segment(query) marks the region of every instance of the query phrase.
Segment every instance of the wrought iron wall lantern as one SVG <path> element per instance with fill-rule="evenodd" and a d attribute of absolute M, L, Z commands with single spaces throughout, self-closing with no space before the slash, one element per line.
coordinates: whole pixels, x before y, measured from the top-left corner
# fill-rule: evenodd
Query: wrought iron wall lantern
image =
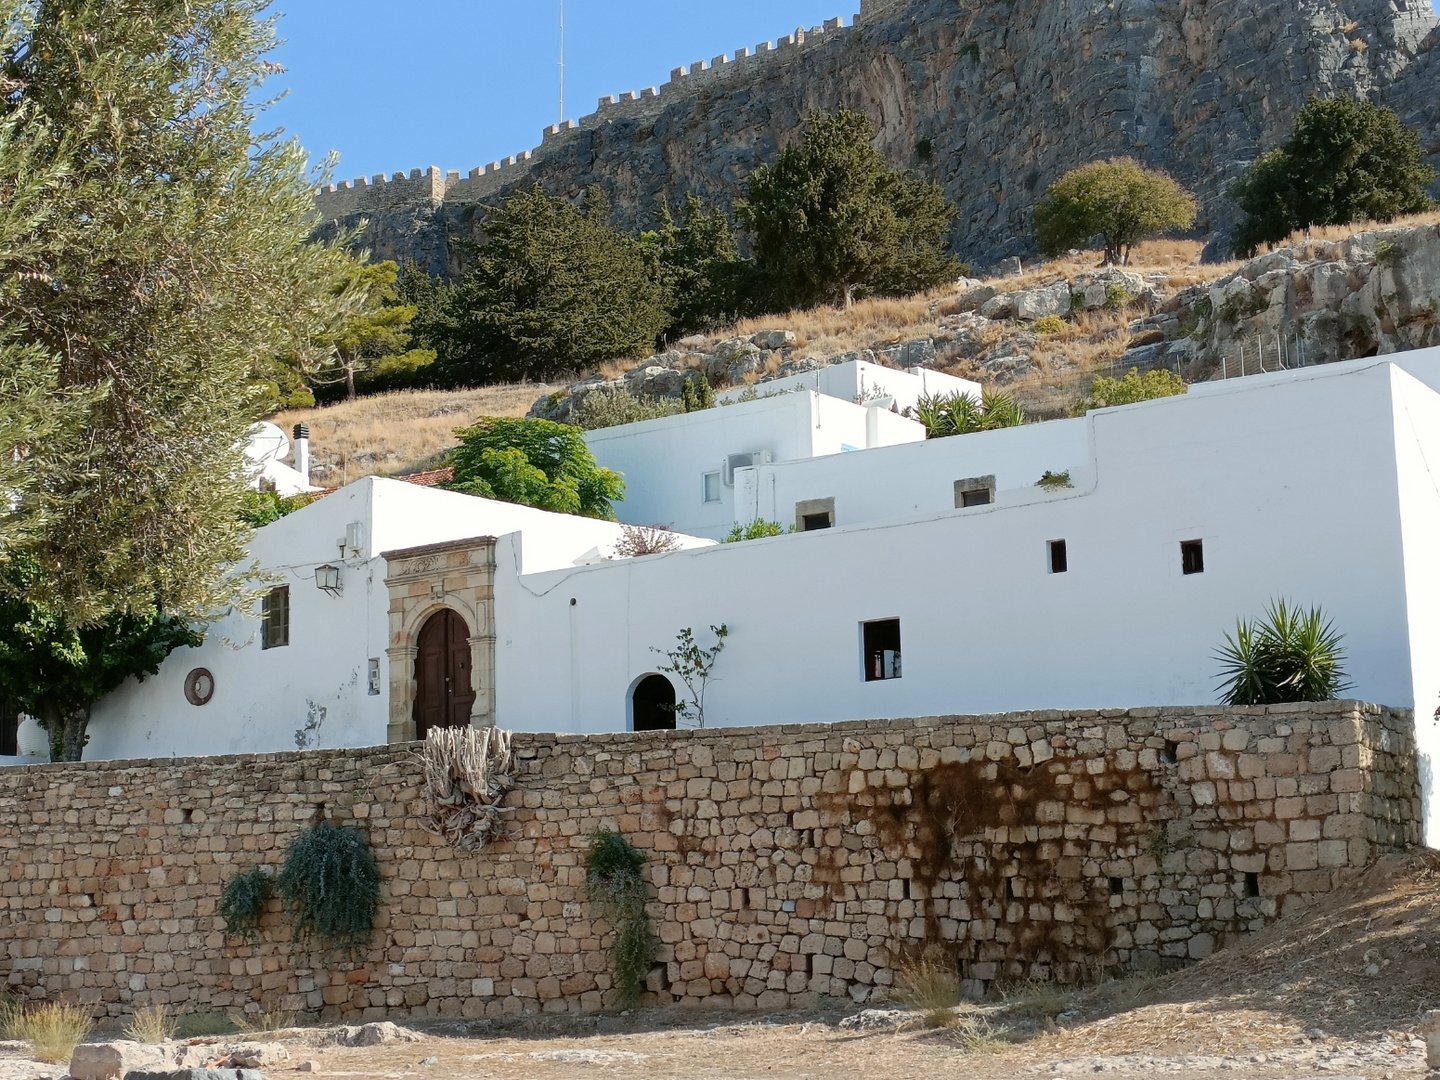
<path fill-rule="evenodd" d="M 327 563 L 316 567 L 315 572 L 315 582 L 318 589 L 334 596 L 339 596 L 342 590 L 341 585 L 341 570 L 339 566 Z"/>

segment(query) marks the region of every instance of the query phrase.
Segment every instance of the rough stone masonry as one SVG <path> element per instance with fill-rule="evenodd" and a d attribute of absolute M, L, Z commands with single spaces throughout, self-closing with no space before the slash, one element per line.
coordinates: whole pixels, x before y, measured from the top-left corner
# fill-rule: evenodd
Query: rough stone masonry
<path fill-rule="evenodd" d="M 596 1011 L 611 1003 L 607 928 L 584 901 L 584 853 L 595 829 L 617 828 L 648 855 L 652 920 L 661 945 L 646 1003 L 766 1010 L 813 1003 L 820 994 L 859 1002 L 885 1000 L 902 957 L 929 948 L 953 959 L 973 994 L 1005 978 L 1074 979 L 1094 969 L 1201 958 L 1228 939 L 1330 890 L 1380 853 L 1419 842 L 1419 796 L 1411 713 L 1351 702 L 1249 709 L 1181 708 L 1059 712 L 593 736 L 517 734 L 521 770 L 507 801 L 508 837 L 477 854 L 456 853 L 429 831 L 416 745 L 239 757 L 43 765 L 0 770 L 0 967 L 10 988 L 31 997 L 65 997 L 112 1017 L 152 1003 L 178 1010 L 277 1007 L 339 1020 Z M 255 946 L 227 938 L 216 910 L 226 878 L 238 869 L 278 864 L 287 842 L 320 816 L 366 830 L 383 874 L 384 902 L 370 951 L 353 962 L 309 955 L 291 942 L 277 901 Z"/>
<path fill-rule="evenodd" d="M 660 89 L 602 99 L 596 112 L 547 131 L 540 147 L 463 176 L 434 169 L 351 181 L 317 196 L 327 232 L 366 223 L 359 243 L 379 258 L 414 261 L 434 274 L 460 274 L 483 223 L 483 207 L 531 184 L 570 198 L 597 184 L 611 197 L 614 224 L 631 231 L 656 227 L 662 205 L 680 213 L 687 193 L 728 209 L 751 173 L 797 136 L 810 113 L 844 108 L 866 112 L 888 159 L 940 184 L 959 212 L 953 233 L 955 251 L 977 268 L 1032 251 L 1032 209 L 1047 186 L 1069 169 L 1109 156 L 1128 155 L 1170 172 L 1202 198 L 1200 233 L 1221 239 L 1239 217 L 1223 190 L 1251 161 L 1289 136 L 1297 112 L 1311 96 L 1349 95 L 1390 106 L 1417 131 L 1430 162 L 1440 164 L 1440 22 L 1428 0 L 1180 0 L 1164 5 L 1151 0 L 889 0 L 865 5 L 855 26 L 838 20 L 678 69 Z"/>

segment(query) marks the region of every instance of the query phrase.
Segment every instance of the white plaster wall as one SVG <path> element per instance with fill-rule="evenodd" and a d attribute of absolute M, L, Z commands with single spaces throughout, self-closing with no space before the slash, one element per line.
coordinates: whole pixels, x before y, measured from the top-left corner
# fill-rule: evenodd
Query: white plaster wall
<path fill-rule="evenodd" d="M 760 397 L 805 390 L 815 391 L 847 402 L 855 403 L 864 398 L 891 397 L 901 411 L 915 405 L 921 395 L 962 394 L 981 399 L 983 389 L 979 383 L 921 367 L 900 370 L 857 360 L 767 381 L 748 387 L 727 390 L 716 396 L 719 401 L 737 401 L 751 389 Z"/>
<path fill-rule="evenodd" d="M 651 646 L 668 647 L 681 627 L 726 622 L 732 633 L 709 692 L 711 724 L 774 723 L 1053 707 L 1136 706 L 1217 701 L 1214 652 L 1238 616 L 1258 616 L 1274 595 L 1322 605 L 1346 633 L 1355 695 L 1404 707 L 1413 701 L 1389 372 L 1383 365 L 1324 377 L 1313 371 L 1283 382 L 1235 381 L 1223 392 L 1144 403 L 1090 414 L 1095 459 L 1071 492 L 1013 489 L 994 506 L 940 511 L 903 521 L 853 526 L 552 573 L 497 577 L 499 721 L 517 729 L 599 731 L 624 727 L 628 686 L 658 664 Z M 865 684 L 860 668 L 860 623 L 889 616 L 902 619 L 903 679 Z M 1206 573 L 1182 576 L 1179 543 L 1196 537 L 1205 540 Z M 1045 542 L 1067 540 L 1070 572 L 1049 575 Z"/>
<path fill-rule="evenodd" d="M 878 448 L 857 454 L 763 465 L 737 480 L 737 519 L 746 523 L 758 518 L 793 523 L 797 501 L 835 497 L 837 525 L 892 521 L 920 513 L 953 509 L 955 480 L 995 475 L 998 493 L 1013 489 L 1032 489 L 1044 471 L 1070 471 L 1073 484 L 1085 483 L 1090 455 L 1088 424 L 1080 418 Z"/>
<path fill-rule="evenodd" d="M 703 474 L 721 471 L 729 455 L 765 450 L 778 462 L 866 448 L 868 439 L 924 439 L 922 426 L 889 413 L 879 420 L 869 418 L 870 410 L 839 399 L 802 392 L 588 432 L 585 439 L 600 465 L 624 474 L 627 498 L 615 507 L 622 522 L 666 525 L 688 535 L 722 540 L 735 522 L 734 488 L 722 484 L 720 502 L 703 502 Z"/>
<path fill-rule="evenodd" d="M 1427 843 L 1440 847 L 1440 808 L 1435 797 L 1434 784 L 1440 764 L 1440 652 L 1440 567 L 1437 563 L 1437 540 L 1440 536 L 1440 395 L 1397 366 L 1391 368 L 1394 391 L 1395 440 L 1406 588 L 1406 613 L 1410 636 L 1409 656 L 1416 719 L 1415 726 L 1420 759 Z M 1428 350 L 1433 353 L 1431 373 L 1440 373 L 1440 350 Z"/>
<path fill-rule="evenodd" d="M 510 533 L 516 537 L 508 573 L 533 573 L 570 565 L 596 551 L 609 555 L 620 530 L 618 524 L 570 516 L 374 477 L 362 479 L 256 532 L 249 551 L 272 583 L 290 585 L 290 646 L 261 650 L 258 618 L 235 612 L 213 625 L 200 648 L 179 650 L 166 659 L 157 675 L 141 683 L 133 680 L 94 707 L 86 758 L 128 758 L 383 744 L 388 718 L 388 606 L 384 551 L 477 536 Z M 217 687 L 211 702 L 192 707 L 183 696 L 184 678 L 195 666 L 210 669 Z M 342 565 L 342 595 L 332 597 L 314 586 L 314 568 L 324 562 Z M 352 521 L 363 524 L 363 548 L 341 560 L 338 540 Z M 381 694 L 368 694 L 368 660 L 380 660 Z M 682 537 L 687 545 L 706 542 Z"/>

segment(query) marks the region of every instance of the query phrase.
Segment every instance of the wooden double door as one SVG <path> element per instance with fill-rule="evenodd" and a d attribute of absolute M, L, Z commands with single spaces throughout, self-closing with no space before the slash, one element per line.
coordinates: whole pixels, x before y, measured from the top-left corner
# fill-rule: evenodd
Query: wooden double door
<path fill-rule="evenodd" d="M 462 616 L 447 608 L 431 616 L 422 627 L 418 639 L 415 665 L 416 695 L 414 709 L 416 737 L 423 740 L 430 729 L 440 727 L 463 727 L 469 725 L 476 694 L 472 680 L 472 659 L 469 629 Z"/>

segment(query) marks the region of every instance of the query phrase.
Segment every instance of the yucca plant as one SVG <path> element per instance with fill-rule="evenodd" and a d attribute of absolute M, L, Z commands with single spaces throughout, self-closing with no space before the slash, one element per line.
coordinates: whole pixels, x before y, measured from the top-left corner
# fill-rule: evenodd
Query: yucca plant
<path fill-rule="evenodd" d="M 972 395 L 957 392 L 947 394 L 921 395 L 909 414 L 926 428 L 928 438 L 937 438 L 1022 425 L 1025 421 L 1025 413 L 1013 397 L 1002 392 L 986 389 L 978 402 Z"/>
<path fill-rule="evenodd" d="M 1343 668 L 1344 653 L 1340 646 L 1343 637 L 1317 606 L 1304 610 L 1282 599 L 1272 600 L 1264 617 L 1257 622 L 1238 620 L 1235 635 L 1225 634 L 1225 643 L 1215 653 L 1221 665 L 1221 691 L 1223 700 L 1230 705 L 1258 705 L 1291 702 L 1316 702 L 1334 699 L 1349 688 Z"/>

